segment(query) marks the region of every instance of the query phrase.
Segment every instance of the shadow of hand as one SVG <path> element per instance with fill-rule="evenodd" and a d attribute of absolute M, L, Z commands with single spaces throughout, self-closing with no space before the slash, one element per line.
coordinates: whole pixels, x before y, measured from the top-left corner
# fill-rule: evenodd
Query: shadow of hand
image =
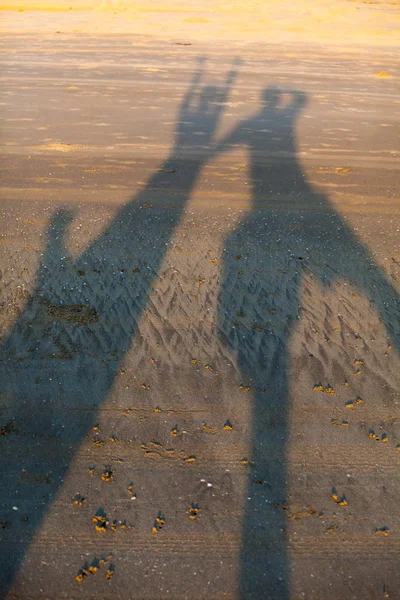
<path fill-rule="evenodd" d="M 188 158 L 192 156 L 203 161 L 209 158 L 213 143 L 213 138 L 219 122 L 220 117 L 236 76 L 236 70 L 232 68 L 222 86 L 210 85 L 202 85 L 201 81 L 204 76 L 204 59 L 201 59 L 197 70 L 193 78 L 191 85 L 182 102 L 177 119 L 177 124 L 172 151 L 172 158 Z"/>

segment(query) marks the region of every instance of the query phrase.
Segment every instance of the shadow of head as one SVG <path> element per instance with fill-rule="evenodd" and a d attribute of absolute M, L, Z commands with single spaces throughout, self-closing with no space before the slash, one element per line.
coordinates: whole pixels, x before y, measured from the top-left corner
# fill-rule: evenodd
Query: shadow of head
<path fill-rule="evenodd" d="M 49 224 L 47 228 L 47 237 L 49 241 L 56 241 L 62 239 L 65 235 L 66 231 L 73 221 L 76 213 L 76 211 L 72 209 L 63 207 L 55 211 L 50 220 Z"/>
<path fill-rule="evenodd" d="M 208 113 L 213 106 L 215 106 L 215 103 L 223 101 L 223 94 L 216 86 L 212 85 L 206 85 L 200 93 L 199 98 L 199 113 Z"/>
<path fill-rule="evenodd" d="M 307 101 L 307 97 L 305 93 L 301 91 L 284 90 L 273 86 L 268 86 L 262 90 L 260 103 L 261 105 L 262 111 L 290 112 L 294 113 L 303 109 L 306 105 Z"/>

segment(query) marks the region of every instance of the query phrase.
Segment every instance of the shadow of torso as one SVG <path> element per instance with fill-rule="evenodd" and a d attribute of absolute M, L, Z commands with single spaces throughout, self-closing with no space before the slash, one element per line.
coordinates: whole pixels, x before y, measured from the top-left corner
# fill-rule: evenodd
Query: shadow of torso
<path fill-rule="evenodd" d="M 398 343 L 396 328 L 396 293 L 367 250 L 358 240 L 324 195 L 312 189 L 299 162 L 295 136 L 295 121 L 305 102 L 304 94 L 296 92 L 282 93 L 272 88 L 266 88 L 261 111 L 238 126 L 220 145 L 221 152 L 241 144 L 248 150 L 251 197 L 251 209 L 236 229 L 226 238 L 219 301 L 219 330 L 222 341 L 236 358 L 244 385 L 252 389 L 252 435 L 246 506 L 243 521 L 241 559 L 241 595 L 243 599 L 264 597 L 282 600 L 289 597 L 289 567 L 287 522 L 283 509 L 288 497 L 288 474 L 287 461 L 290 409 L 290 343 L 303 307 L 304 298 L 302 287 L 305 276 L 311 276 L 323 288 L 344 279 L 372 298 L 391 339 Z"/>
<path fill-rule="evenodd" d="M 125 356 L 139 330 L 139 323 L 172 237 L 199 174 L 210 153 L 209 146 L 235 75 L 231 71 L 223 87 L 199 85 L 204 72 L 201 59 L 180 108 L 170 156 L 146 184 L 141 192 L 121 209 L 106 229 L 89 246 L 77 260 L 72 260 L 65 243 L 65 234 L 73 215 L 64 209 L 55 213 L 48 227 L 47 241 L 34 287 L 25 307 L 2 342 L 1 385 L 6 404 L 2 411 L 3 450 L 0 461 L 4 523 L 13 521 L 12 530 L 3 530 L 1 550 L 0 597 L 6 593 L 33 536 L 60 488 L 76 451 L 95 422 L 97 411 L 107 397 Z M 46 486 L 38 485 L 36 475 L 40 473 Z M 21 518 L 14 518 L 13 505 L 20 511 Z M 175 177 L 175 186 L 169 186 L 171 174 Z"/>

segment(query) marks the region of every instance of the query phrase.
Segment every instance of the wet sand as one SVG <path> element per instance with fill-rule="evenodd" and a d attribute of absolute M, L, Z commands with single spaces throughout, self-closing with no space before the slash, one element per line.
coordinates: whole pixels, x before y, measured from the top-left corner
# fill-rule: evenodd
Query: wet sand
<path fill-rule="evenodd" d="M 14 13 L 14 25 L 2 40 L 2 237 L 0 472 L 1 598 L 260 599 L 396 598 L 398 594 L 400 417 L 399 410 L 399 288 L 400 260 L 398 184 L 399 59 L 393 43 L 340 47 L 287 39 L 280 43 L 215 38 L 212 45 L 200 35 L 98 35 L 94 31 L 30 33 Z M 40 12 L 39 19 L 58 20 Z"/>

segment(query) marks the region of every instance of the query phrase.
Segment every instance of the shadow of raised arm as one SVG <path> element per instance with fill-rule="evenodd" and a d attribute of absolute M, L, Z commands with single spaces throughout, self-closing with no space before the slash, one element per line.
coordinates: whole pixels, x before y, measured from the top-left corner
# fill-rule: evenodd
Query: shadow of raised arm
<path fill-rule="evenodd" d="M 180 107 L 171 153 L 167 162 L 173 161 L 173 169 L 159 168 L 149 179 L 139 193 L 122 207 L 102 232 L 76 260 L 72 258 L 65 240 L 73 214 L 68 210 L 59 210 L 53 216 L 47 229 L 46 242 L 33 290 L 24 308 L 3 340 L 1 348 L 0 381 L 5 403 L 0 426 L 6 426 L 7 443 L 0 457 L 0 474 L 4 492 L 1 499 L 5 510 L 1 517 L 14 524 L 9 535 L 5 530 L 0 548 L 0 596 L 4 598 L 32 538 L 63 483 L 75 453 L 93 424 L 97 410 L 107 398 L 118 370 L 138 330 L 138 323 L 146 307 L 165 254 L 202 167 L 210 154 L 209 148 L 235 75 L 233 70 L 221 88 L 201 85 L 205 70 L 201 61 Z M 25 473 L 38 472 L 48 475 L 48 483 L 39 497 L 34 481 L 20 479 L 21 468 Z M 17 520 L 11 508 L 17 502 L 22 504 L 27 521 Z M 174 186 L 168 187 L 172 173 Z"/>
<path fill-rule="evenodd" d="M 195 156 L 204 160 L 210 159 L 214 154 L 212 150 L 214 146 L 214 135 L 237 74 L 237 67 L 240 61 L 234 61 L 223 85 L 200 85 L 203 75 L 203 68 L 204 60 L 201 60 L 189 90 L 185 96 L 177 116 L 177 125 L 171 152 L 170 160 L 173 160 Z"/>

